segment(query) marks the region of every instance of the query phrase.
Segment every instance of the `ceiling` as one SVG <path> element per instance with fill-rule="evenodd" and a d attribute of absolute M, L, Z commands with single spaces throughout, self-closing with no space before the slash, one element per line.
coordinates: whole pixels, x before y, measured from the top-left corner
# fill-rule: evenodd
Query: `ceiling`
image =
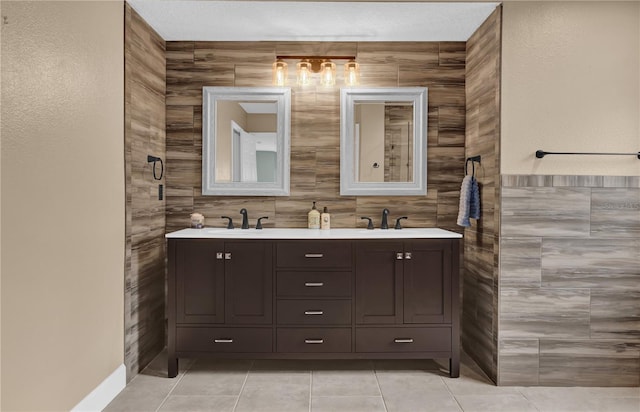
<path fill-rule="evenodd" d="M 256 1 L 170 0 L 126 0 L 166 41 L 466 41 L 499 4 L 499 2 L 442 2 L 324 2 Z"/>

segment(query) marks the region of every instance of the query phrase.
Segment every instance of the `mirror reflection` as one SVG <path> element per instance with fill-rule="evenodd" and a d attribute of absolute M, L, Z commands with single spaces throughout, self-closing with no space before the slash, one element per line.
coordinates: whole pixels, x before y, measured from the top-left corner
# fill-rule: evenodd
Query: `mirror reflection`
<path fill-rule="evenodd" d="M 355 140 L 354 161 L 357 166 L 354 170 L 356 174 L 355 180 L 362 182 L 413 182 L 413 102 L 376 102 L 354 103 L 354 136 Z"/>
<path fill-rule="evenodd" d="M 216 182 L 275 182 L 277 166 L 276 162 L 277 154 L 276 135 L 277 129 L 277 106 L 275 101 L 219 101 L 217 109 L 216 136 Z"/>
<path fill-rule="evenodd" d="M 341 89 L 341 122 L 340 149 L 341 153 L 340 188 L 341 195 L 413 195 L 426 194 L 427 108 L 427 89 L 423 87 L 400 87 L 398 88 L 349 88 Z"/>
<path fill-rule="evenodd" d="M 290 88 L 214 87 L 203 87 L 203 170 L 202 191 L 203 195 L 281 196 L 288 195 L 289 191 Z"/>

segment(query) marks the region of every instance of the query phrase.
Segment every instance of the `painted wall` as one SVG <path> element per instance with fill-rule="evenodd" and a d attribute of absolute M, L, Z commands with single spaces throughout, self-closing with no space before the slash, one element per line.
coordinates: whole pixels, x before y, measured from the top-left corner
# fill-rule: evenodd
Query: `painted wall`
<path fill-rule="evenodd" d="M 164 40 L 126 4 L 125 15 L 125 171 L 126 204 L 125 241 L 125 363 L 127 371 L 127 380 L 131 379 L 161 351 L 165 344 L 164 322 L 165 314 L 165 269 L 166 243 L 164 238 L 165 228 L 165 197 L 159 200 L 159 184 L 165 184 L 165 177 L 155 181 L 154 170 L 158 178 L 162 170 L 160 163 L 154 164 L 147 161 L 147 155 L 159 157 L 166 162 L 165 149 L 165 94 L 166 82 L 165 75 Z"/>
<path fill-rule="evenodd" d="M 640 175 L 640 161 L 634 156 L 616 157 L 551 156 L 536 160 L 534 153 L 538 149 L 549 151 L 640 152 L 640 2 L 505 2 L 504 7 L 503 30 L 502 152 L 501 173 L 508 174 Z"/>
<path fill-rule="evenodd" d="M 123 108 L 124 94 L 123 3 L 117 2 L 3 2 L 2 15 L 8 18 L 2 29 L 2 162 L 2 410 L 70 410 L 123 363 L 123 314 L 124 222 L 125 217 Z"/>
<path fill-rule="evenodd" d="M 359 173 L 358 181 L 367 182 L 377 182 L 384 181 L 385 157 L 385 109 L 384 104 L 359 104 L 360 116 Z M 378 164 L 378 168 L 373 167 L 374 162 Z"/>

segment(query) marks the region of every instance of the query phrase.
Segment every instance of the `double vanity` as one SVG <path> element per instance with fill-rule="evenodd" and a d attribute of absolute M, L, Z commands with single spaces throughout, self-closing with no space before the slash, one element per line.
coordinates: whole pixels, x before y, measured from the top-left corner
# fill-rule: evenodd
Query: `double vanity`
<path fill-rule="evenodd" d="M 206 228 L 182 230 L 168 234 L 168 376 L 177 376 L 179 358 L 210 356 L 222 358 L 271 359 L 396 359 L 449 358 L 451 378 L 459 375 L 459 234 L 436 228 L 391 230 L 341 229 L 322 230 L 306 229 L 233 229 Z"/>

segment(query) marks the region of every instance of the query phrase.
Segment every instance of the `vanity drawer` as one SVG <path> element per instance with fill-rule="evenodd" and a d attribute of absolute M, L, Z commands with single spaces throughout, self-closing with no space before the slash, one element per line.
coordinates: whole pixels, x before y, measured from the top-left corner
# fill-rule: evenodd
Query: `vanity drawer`
<path fill-rule="evenodd" d="M 188 352 L 192 351 L 197 352 L 225 352 L 248 353 L 259 353 L 272 352 L 272 328 L 207 328 L 185 327 L 178 327 L 176 337 L 176 350 Z"/>
<path fill-rule="evenodd" d="M 288 353 L 324 353 L 351 352 L 351 328 L 297 328 L 293 329 L 283 328 L 277 329 L 277 352 Z"/>
<path fill-rule="evenodd" d="M 279 271 L 277 274 L 277 295 L 280 297 L 351 297 L 351 272 L 332 272 L 310 271 Z"/>
<path fill-rule="evenodd" d="M 287 324 L 314 325 L 351 325 L 351 300 L 279 300 L 277 303 L 277 322 L 281 325 Z"/>
<path fill-rule="evenodd" d="M 342 241 L 298 241 L 294 242 L 277 242 L 277 267 L 330 268 L 351 268 L 351 243 Z"/>
<path fill-rule="evenodd" d="M 356 328 L 356 352 L 447 352 L 451 351 L 451 329 L 447 327 L 425 328 L 413 328 L 402 327 L 398 328 Z"/>

